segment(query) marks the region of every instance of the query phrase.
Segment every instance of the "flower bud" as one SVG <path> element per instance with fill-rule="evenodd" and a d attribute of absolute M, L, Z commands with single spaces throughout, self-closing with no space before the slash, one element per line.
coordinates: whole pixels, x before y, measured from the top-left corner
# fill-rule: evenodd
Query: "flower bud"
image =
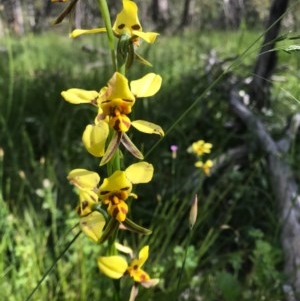
<path fill-rule="evenodd" d="M 194 198 L 192 206 L 190 212 L 189 221 L 189 225 L 191 231 L 194 226 L 196 222 L 197 218 L 198 204 L 198 202 L 197 193 Z"/>

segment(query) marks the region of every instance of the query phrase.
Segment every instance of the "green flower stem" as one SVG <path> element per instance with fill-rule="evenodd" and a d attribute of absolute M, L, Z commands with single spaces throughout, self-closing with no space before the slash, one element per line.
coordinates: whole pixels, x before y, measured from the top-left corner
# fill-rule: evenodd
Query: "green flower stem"
<path fill-rule="evenodd" d="M 115 242 L 117 238 L 118 234 L 119 226 L 119 222 L 116 221 L 118 227 L 115 228 L 111 236 L 109 237 L 108 242 L 109 246 L 108 251 L 108 255 L 116 255 L 117 253 L 116 247 L 115 246 Z M 121 301 L 121 297 L 120 294 L 121 290 L 120 279 L 115 279 L 114 281 L 113 279 L 114 289 L 114 300 L 117 301 Z"/>
<path fill-rule="evenodd" d="M 121 301 L 120 290 L 120 279 L 115 279 L 117 280 L 113 280 L 114 288 L 115 288 L 114 301 Z"/>
<path fill-rule="evenodd" d="M 118 71 L 118 72 L 124 75 L 125 75 L 126 69 L 126 60 L 124 64 L 123 62 L 120 66 L 119 64 Z"/>
<path fill-rule="evenodd" d="M 101 14 L 104 20 L 105 25 L 109 43 L 109 47 L 111 51 L 111 54 L 113 66 L 114 71 L 118 71 L 116 54 L 115 47 L 115 39 L 110 18 L 110 14 L 107 3 L 105 0 L 99 0 L 99 6 Z M 109 176 L 113 174 L 116 170 L 120 170 L 120 159 L 119 148 L 115 153 L 114 157 L 108 162 L 107 167 L 107 175 Z M 109 139 L 108 137 L 108 142 L 110 142 L 114 134 L 114 130 L 110 130 Z"/>
<path fill-rule="evenodd" d="M 114 242 L 115 241 L 119 226 L 119 222 L 113 218 L 110 218 L 99 241 L 97 242 L 100 244 L 108 240 L 109 246 L 109 255 L 115 255 L 116 253 Z"/>
<path fill-rule="evenodd" d="M 176 296 L 178 301 L 180 295 L 180 293 L 179 295 L 181 281 L 184 273 L 184 270 L 188 253 L 188 248 L 191 242 L 194 232 L 195 227 L 189 231 L 188 237 L 185 250 L 184 256 L 181 268 L 179 273 L 178 280 L 177 284 L 175 298 Z"/>
<path fill-rule="evenodd" d="M 118 234 L 119 227 L 119 222 L 117 222 L 117 224 L 118 226 L 116 227 L 111 235 L 108 240 L 109 245 L 108 254 L 111 255 L 117 255 L 117 251 L 115 246 L 115 242 L 117 238 Z"/>
<path fill-rule="evenodd" d="M 110 15 L 107 3 L 105 0 L 99 0 L 99 6 L 102 17 L 103 17 L 107 33 L 109 43 L 109 47 L 111 51 L 111 54 L 114 72 L 115 71 L 117 70 L 116 56 L 115 51 L 115 41 L 114 34 L 112 28 L 111 20 L 110 19 Z"/>
<path fill-rule="evenodd" d="M 4 152 L 2 148 L 0 148 L 0 202 L 4 202 L 3 189 L 2 190 L 3 176 L 3 169 L 4 171 L 3 164 L 4 156 Z"/>
<path fill-rule="evenodd" d="M 118 68 L 118 72 L 119 72 L 125 76 L 128 57 L 132 56 L 133 54 L 130 53 L 131 49 L 132 49 L 131 46 L 132 45 L 131 38 L 129 35 L 125 34 L 123 34 L 119 39 L 117 46 L 117 56 Z"/>

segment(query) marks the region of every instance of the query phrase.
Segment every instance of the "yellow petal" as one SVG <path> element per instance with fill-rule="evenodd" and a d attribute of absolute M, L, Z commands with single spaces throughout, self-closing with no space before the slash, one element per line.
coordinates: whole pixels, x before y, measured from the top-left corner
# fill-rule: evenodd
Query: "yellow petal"
<path fill-rule="evenodd" d="M 113 30 L 118 36 L 124 34 L 128 34 L 132 35 L 132 28 L 142 30 L 142 28 L 138 18 L 138 9 L 136 4 L 132 1 L 127 0 L 123 0 L 123 8 L 121 12 L 117 15 L 116 20 L 113 26 Z"/>
<path fill-rule="evenodd" d="M 98 184 L 100 180 L 100 176 L 95 172 L 90 171 L 85 169 L 75 169 L 71 171 L 70 172 L 67 177 L 70 182 L 76 186 L 81 189 L 94 189 Z"/>
<path fill-rule="evenodd" d="M 101 107 L 99 105 L 98 107 L 98 111 L 97 115 L 94 120 L 94 123 L 97 125 L 105 120 L 107 121 L 105 122 L 108 122 L 108 118 L 105 118 L 103 115 L 103 111 Z"/>
<path fill-rule="evenodd" d="M 153 165 L 143 161 L 144 162 L 139 162 L 131 165 L 125 170 L 126 176 L 131 183 L 135 184 L 142 183 L 146 183 L 152 180 L 154 170 Z"/>
<path fill-rule="evenodd" d="M 137 80 L 131 81 L 130 85 L 131 89 L 131 92 L 137 97 L 147 97 L 152 96 L 157 93 L 161 86 L 162 80 L 161 76 L 154 73 L 148 73 L 148 74 L 141 78 Z"/>
<path fill-rule="evenodd" d="M 127 78 L 120 73 L 119 72 L 115 72 L 111 79 L 109 80 L 108 84 L 108 88 L 106 92 L 107 94 L 106 99 L 110 100 L 117 99 L 121 99 L 132 102 L 136 100 L 134 96 L 131 92 L 128 85 L 128 81 Z M 105 101 L 101 103 L 103 104 Z"/>
<path fill-rule="evenodd" d="M 128 116 L 124 114 L 120 114 L 120 115 L 113 117 L 112 116 L 109 120 L 109 124 L 115 131 L 120 132 L 127 132 L 129 129 L 131 125 L 131 121 L 129 117 Z"/>
<path fill-rule="evenodd" d="M 205 163 L 206 166 L 208 167 L 212 167 L 214 164 L 212 160 L 207 160 Z"/>
<path fill-rule="evenodd" d="M 76 29 L 71 32 L 69 36 L 69 37 L 74 38 L 75 38 L 81 35 L 88 34 L 101 33 L 106 32 L 106 28 L 95 28 L 91 29 Z"/>
<path fill-rule="evenodd" d="M 145 246 L 140 250 L 139 255 L 139 267 L 143 267 L 142 266 L 146 261 L 148 259 L 149 251 L 149 246 Z"/>
<path fill-rule="evenodd" d="M 120 256 L 108 256 L 106 257 L 99 257 L 98 260 L 98 266 L 101 271 L 107 276 L 114 279 L 118 279 L 122 277 L 124 274 L 128 266 L 126 259 Z"/>
<path fill-rule="evenodd" d="M 128 213 L 128 206 L 125 201 L 120 200 L 119 204 L 117 205 L 115 205 L 109 206 L 107 212 L 114 218 L 121 223 L 125 221 L 127 213 Z"/>
<path fill-rule="evenodd" d="M 132 189 L 132 185 L 130 181 L 128 180 L 124 171 L 115 171 L 110 177 L 105 179 L 99 189 L 100 195 L 104 195 L 110 192 L 119 190 L 126 191 L 130 193 Z"/>
<path fill-rule="evenodd" d="M 73 88 L 66 91 L 61 92 L 62 97 L 67 101 L 73 104 L 90 103 L 96 103 L 98 96 L 98 92 L 94 91 Z"/>
<path fill-rule="evenodd" d="M 132 121 L 131 124 L 134 127 L 138 130 L 144 133 L 151 134 L 157 134 L 161 136 L 164 136 L 164 132 L 161 127 L 153 123 L 148 122 L 143 120 L 135 120 L 137 121 Z"/>
<path fill-rule="evenodd" d="M 93 212 L 86 216 L 80 218 L 80 226 L 83 232 L 91 239 L 96 242 L 100 239 L 102 235 L 103 229 L 106 223 L 106 221 L 104 217 L 101 213 L 97 211 L 93 211 Z"/>
<path fill-rule="evenodd" d="M 145 32 L 134 30 L 133 29 L 132 33 L 137 36 L 141 38 L 147 42 L 151 44 L 155 42 L 156 39 L 159 34 L 154 32 Z"/>
<path fill-rule="evenodd" d="M 86 190 L 88 189 L 82 190 L 84 189 L 79 189 L 79 194 L 80 202 L 78 207 L 77 208 L 77 213 L 81 216 L 85 216 L 91 213 L 94 205 L 95 205 L 98 200 L 98 196 L 96 192 L 92 190 Z"/>
<path fill-rule="evenodd" d="M 203 167 L 203 162 L 201 161 L 197 161 L 194 165 L 195 167 L 199 167 L 199 168 Z"/>
<path fill-rule="evenodd" d="M 133 279 L 136 282 L 142 283 L 143 282 L 150 280 L 150 278 L 149 274 L 144 271 L 145 270 L 139 269 L 135 270 L 133 265 L 129 269 L 129 274 Z"/>
<path fill-rule="evenodd" d="M 79 192 L 80 202 L 85 204 L 83 205 L 85 206 L 89 206 L 89 212 L 82 212 L 82 215 L 85 215 L 91 211 L 92 211 L 92 207 L 98 200 L 98 195 L 95 188 L 95 192 L 94 190 L 83 189 L 79 189 Z M 83 207 L 82 209 L 84 209 Z"/>
<path fill-rule="evenodd" d="M 101 157 L 104 155 L 105 151 L 105 145 L 109 132 L 109 128 L 108 124 L 104 121 L 100 122 L 99 121 L 97 125 L 87 125 L 83 134 L 82 139 L 83 143 L 85 147 L 89 153 L 96 157 Z"/>

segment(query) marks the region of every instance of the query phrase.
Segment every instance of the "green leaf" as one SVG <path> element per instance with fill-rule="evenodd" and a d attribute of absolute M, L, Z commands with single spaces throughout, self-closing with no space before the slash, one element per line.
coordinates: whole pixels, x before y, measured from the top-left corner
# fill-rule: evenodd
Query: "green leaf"
<path fill-rule="evenodd" d="M 152 67 L 152 64 L 141 56 L 135 52 L 135 59 L 141 63 L 150 67 Z"/>
<path fill-rule="evenodd" d="M 125 218 L 127 219 L 121 223 L 130 231 L 141 234 L 145 235 L 149 235 L 153 232 L 151 231 L 153 230 L 147 229 L 135 223 L 131 220 L 129 218 Z"/>
<path fill-rule="evenodd" d="M 282 49 L 284 51 L 290 54 L 293 52 L 295 52 L 300 51 L 300 45 L 291 45 L 287 47 Z"/>
<path fill-rule="evenodd" d="M 216 278 L 216 282 L 221 294 L 222 294 L 223 300 L 230 301 L 236 301 L 240 300 L 241 294 L 241 286 L 239 282 L 236 278 L 236 277 L 229 273 L 225 271 L 223 271 L 218 273 Z"/>

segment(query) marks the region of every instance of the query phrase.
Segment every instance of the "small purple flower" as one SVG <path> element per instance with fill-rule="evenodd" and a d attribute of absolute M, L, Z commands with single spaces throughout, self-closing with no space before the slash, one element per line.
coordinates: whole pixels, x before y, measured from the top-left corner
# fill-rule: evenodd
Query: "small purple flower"
<path fill-rule="evenodd" d="M 176 159 L 177 155 L 178 146 L 176 145 L 172 145 L 171 144 L 170 149 L 172 153 L 172 158 L 175 159 Z"/>

